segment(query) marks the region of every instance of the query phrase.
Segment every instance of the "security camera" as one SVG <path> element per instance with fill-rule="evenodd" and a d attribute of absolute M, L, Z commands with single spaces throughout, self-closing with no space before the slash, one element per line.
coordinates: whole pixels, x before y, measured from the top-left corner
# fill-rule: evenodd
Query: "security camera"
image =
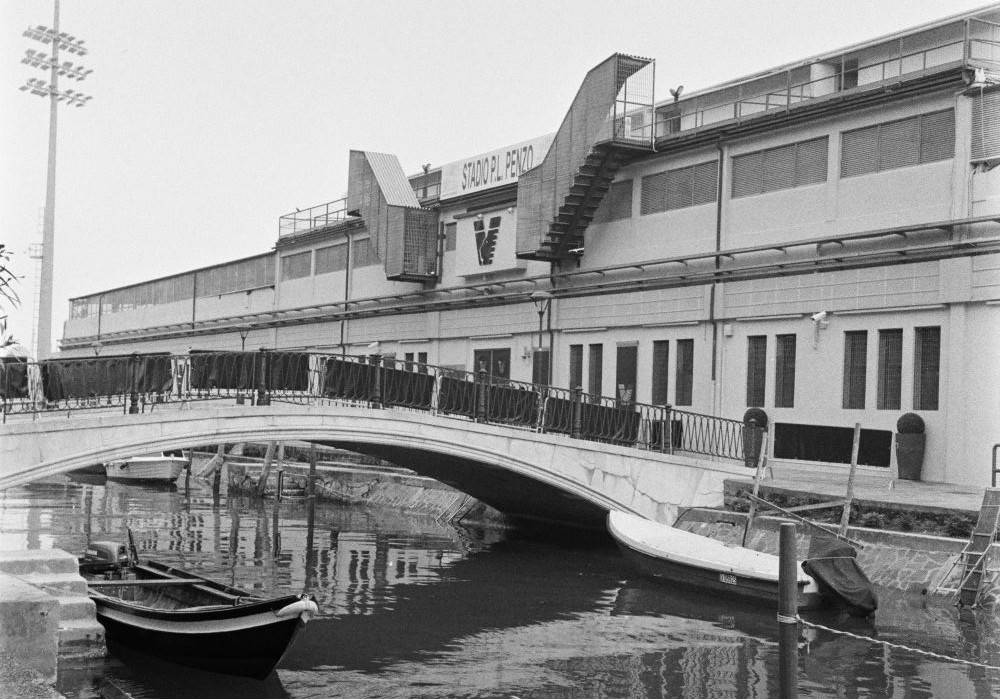
<path fill-rule="evenodd" d="M 812 315 L 811 318 L 814 322 L 818 322 L 822 321 L 826 319 L 828 314 L 826 311 L 821 311 Z"/>

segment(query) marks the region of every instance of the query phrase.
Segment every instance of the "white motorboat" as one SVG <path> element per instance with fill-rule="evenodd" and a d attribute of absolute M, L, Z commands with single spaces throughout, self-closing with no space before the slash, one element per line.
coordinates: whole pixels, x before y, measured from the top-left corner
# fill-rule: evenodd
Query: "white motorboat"
<path fill-rule="evenodd" d="M 190 459 L 182 455 L 181 451 L 172 451 L 133 457 L 111 461 L 104 464 L 105 474 L 109 480 L 137 483 L 173 483 L 181 473 L 190 463 Z"/>

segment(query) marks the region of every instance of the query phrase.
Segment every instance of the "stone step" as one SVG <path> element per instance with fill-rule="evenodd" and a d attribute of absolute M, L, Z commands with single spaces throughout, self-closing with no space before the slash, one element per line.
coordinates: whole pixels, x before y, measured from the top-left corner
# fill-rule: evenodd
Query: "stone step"
<path fill-rule="evenodd" d="M 78 573 L 78 562 L 76 557 L 67 552 L 56 549 L 34 549 L 32 550 L 10 551 L 0 551 L 0 572 L 18 576 L 33 573 Z"/>
<path fill-rule="evenodd" d="M 60 618 L 60 623 L 65 622 L 79 620 L 83 619 L 92 620 L 96 619 L 96 607 L 93 601 L 88 596 L 75 595 L 53 595 L 59 604 Z"/>
<path fill-rule="evenodd" d="M 104 655 L 106 651 L 105 640 L 105 629 L 95 618 L 89 619 L 76 619 L 59 623 L 58 635 L 59 653 L 60 658 L 98 657 Z"/>
<path fill-rule="evenodd" d="M 76 595 L 87 596 L 87 581 L 74 571 L 73 573 L 40 573 L 17 575 L 20 579 L 55 597 L 65 593 Z"/>

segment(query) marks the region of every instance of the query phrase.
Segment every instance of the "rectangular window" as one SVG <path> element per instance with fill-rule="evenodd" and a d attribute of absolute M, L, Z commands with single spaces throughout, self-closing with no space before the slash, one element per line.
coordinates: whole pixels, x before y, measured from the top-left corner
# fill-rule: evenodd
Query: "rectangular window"
<path fill-rule="evenodd" d="M 625 403 L 632 403 L 636 401 L 637 359 L 637 345 L 622 345 L 617 347 L 616 368 L 616 398 Z"/>
<path fill-rule="evenodd" d="M 844 132 L 841 139 L 841 177 L 849 177 L 953 158 L 955 146 L 955 118 L 953 109 L 949 109 Z"/>
<path fill-rule="evenodd" d="M 718 160 L 666 171 L 645 177 L 641 181 L 641 214 L 643 215 L 688 207 L 717 201 Z"/>
<path fill-rule="evenodd" d="M 369 238 L 353 240 L 351 253 L 353 269 L 374 265 L 378 263 L 378 258 L 376 253 L 372 250 Z"/>
<path fill-rule="evenodd" d="M 608 222 L 622 219 L 631 218 L 632 212 L 633 180 L 628 180 L 613 182 L 610 186 L 594 216 L 594 222 Z"/>
<path fill-rule="evenodd" d="M 603 385 L 603 344 L 590 344 L 589 349 L 588 385 L 587 392 L 593 396 L 600 396 Z"/>
<path fill-rule="evenodd" d="M 669 341 L 653 341 L 652 374 L 652 381 L 651 402 L 655 405 L 664 405 L 669 403 Z"/>
<path fill-rule="evenodd" d="M 445 251 L 452 251 L 456 250 L 457 223 L 449 223 L 445 225 Z"/>
<path fill-rule="evenodd" d="M 750 407 L 763 407 L 765 403 L 766 365 L 766 352 L 767 340 L 766 336 L 748 336 L 746 405 Z"/>
<path fill-rule="evenodd" d="M 877 410 L 899 410 L 901 402 L 902 341 L 902 329 L 879 330 Z"/>
<path fill-rule="evenodd" d="M 796 334 L 776 335 L 775 380 L 775 407 L 789 408 L 794 407 L 795 377 L 796 363 Z"/>
<path fill-rule="evenodd" d="M 569 352 L 569 389 L 583 388 L 583 344 L 570 345 Z"/>
<path fill-rule="evenodd" d="M 315 252 L 315 274 L 318 275 L 345 270 L 347 265 L 347 254 L 348 248 L 346 244 L 341 244 L 317 249 Z"/>
<path fill-rule="evenodd" d="M 311 276 L 312 251 L 306 251 L 281 257 L 281 276 L 282 280 L 289 280 Z"/>
<path fill-rule="evenodd" d="M 842 408 L 847 409 L 864 409 L 865 405 L 867 346 L 867 331 L 847 331 L 845 335 L 843 381 L 843 391 Z"/>
<path fill-rule="evenodd" d="M 735 156 L 732 160 L 732 199 L 825 182 L 827 177 L 828 136 Z"/>
<path fill-rule="evenodd" d="M 690 406 L 693 402 L 693 379 L 694 339 L 683 339 L 676 342 L 677 356 L 675 379 L 675 405 L 682 406 Z"/>
<path fill-rule="evenodd" d="M 914 383 L 913 406 L 914 410 L 938 410 L 939 406 L 940 346 L 940 327 L 916 327 L 914 354 Z"/>

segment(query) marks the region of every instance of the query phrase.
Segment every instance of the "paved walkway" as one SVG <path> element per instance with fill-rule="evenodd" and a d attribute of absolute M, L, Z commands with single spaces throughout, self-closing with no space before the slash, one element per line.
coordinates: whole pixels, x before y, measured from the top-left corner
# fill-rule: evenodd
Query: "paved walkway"
<path fill-rule="evenodd" d="M 859 504 L 872 504 L 895 509 L 939 513 L 964 512 L 978 514 L 982 503 L 985 488 L 906 480 L 892 479 L 882 476 L 860 475 L 854 482 L 854 501 Z M 834 499 L 846 497 L 847 476 L 825 475 L 779 471 L 775 476 L 761 479 L 762 492 L 822 496 Z M 748 470 L 746 478 L 727 479 L 727 493 L 737 484 L 753 484 L 753 471 Z"/>

